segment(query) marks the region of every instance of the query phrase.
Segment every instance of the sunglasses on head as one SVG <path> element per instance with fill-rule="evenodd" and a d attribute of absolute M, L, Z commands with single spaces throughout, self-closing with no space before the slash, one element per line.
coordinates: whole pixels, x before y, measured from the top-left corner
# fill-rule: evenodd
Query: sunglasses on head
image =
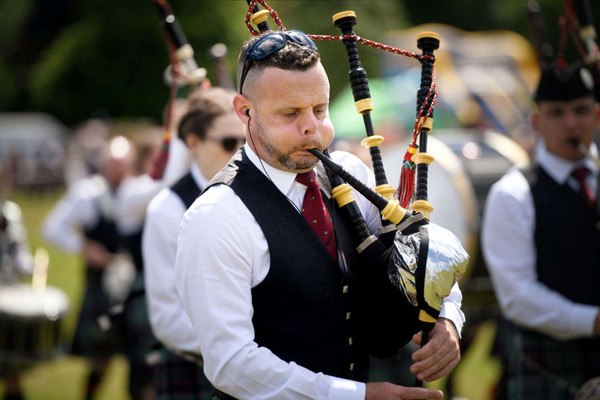
<path fill-rule="evenodd" d="M 210 137 L 205 137 L 205 140 L 207 140 L 215 142 L 220 143 L 224 150 L 228 152 L 232 152 L 242 146 L 246 143 L 246 139 L 242 137 L 231 136 L 231 137 L 218 138 Z"/>
<path fill-rule="evenodd" d="M 261 60 L 266 58 L 284 48 L 288 40 L 303 46 L 308 46 L 317 51 L 317 47 L 314 43 L 305 33 L 295 30 L 290 31 L 280 31 L 266 35 L 257 40 L 248 50 L 245 57 L 244 64 L 240 78 L 239 93 L 242 94 L 243 85 L 253 60 Z"/>

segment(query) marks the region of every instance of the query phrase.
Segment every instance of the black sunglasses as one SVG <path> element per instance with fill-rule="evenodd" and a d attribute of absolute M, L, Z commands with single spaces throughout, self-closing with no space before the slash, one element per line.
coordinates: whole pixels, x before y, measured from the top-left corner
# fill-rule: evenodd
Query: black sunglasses
<path fill-rule="evenodd" d="M 244 64 L 240 78 L 239 93 L 242 94 L 243 85 L 253 60 L 262 60 L 284 48 L 288 40 L 303 46 L 309 46 L 315 50 L 318 50 L 315 44 L 305 33 L 295 30 L 290 31 L 280 31 L 266 35 L 256 41 L 248 50 L 245 57 Z"/>
<path fill-rule="evenodd" d="M 224 150 L 228 152 L 232 152 L 242 146 L 246 143 L 246 139 L 242 137 L 237 137 L 231 136 L 233 137 L 216 138 L 208 136 L 204 139 L 215 142 L 220 143 Z"/>

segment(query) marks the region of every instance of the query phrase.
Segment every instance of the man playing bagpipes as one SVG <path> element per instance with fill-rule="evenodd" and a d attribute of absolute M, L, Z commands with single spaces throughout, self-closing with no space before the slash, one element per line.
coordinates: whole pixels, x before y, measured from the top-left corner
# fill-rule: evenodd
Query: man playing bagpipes
<path fill-rule="evenodd" d="M 532 117 L 533 126 L 539 139 L 535 154 L 535 160 L 530 166 L 512 169 L 492 187 L 486 206 L 482 231 L 483 251 L 503 317 L 498 329 L 498 343 L 504 366 L 504 376 L 499 385 L 498 399 L 573 399 L 584 382 L 600 375 L 600 270 L 600 216 L 598 204 L 598 154 L 593 139 L 600 125 L 600 107 L 594 95 L 595 84 L 590 69 L 578 63 L 568 65 L 559 57 L 558 62 L 543 65 L 535 96 L 536 110 Z"/>
<path fill-rule="evenodd" d="M 326 149 L 333 141 L 334 131 L 328 115 L 329 83 L 314 42 L 301 31 L 266 32 L 245 42 L 238 61 L 238 93 L 233 102 L 239 119 L 246 125 L 247 143 L 216 176 L 184 216 L 179 236 L 175 269 L 176 286 L 199 339 L 206 376 L 217 389 L 216 399 L 357 399 L 442 398 L 438 390 L 404 387 L 384 382 L 368 383 L 368 355 L 390 357 L 419 331 L 418 310 L 406 301 L 388 277 L 386 267 L 370 270 L 359 257 L 351 232 L 351 227 L 331 198 L 331 182 L 324 168 L 310 151 Z M 464 317 L 460 309 L 461 293 L 452 281 L 448 287 L 447 299 L 439 301 L 440 317 L 431 332 L 428 344 L 413 354 L 414 363 L 410 370 L 421 380 L 434 380 L 446 375 L 457 365 L 460 355 L 458 340 Z M 344 152 L 333 152 L 330 157 L 360 180 L 374 186 L 373 172 L 354 156 Z M 355 200 L 370 232 L 377 232 L 382 223 L 377 208 L 358 193 Z M 410 286 L 409 273 L 398 279 Z M 377 308 L 368 308 L 374 301 L 380 301 Z M 396 245 L 412 249 L 411 243 Z"/>

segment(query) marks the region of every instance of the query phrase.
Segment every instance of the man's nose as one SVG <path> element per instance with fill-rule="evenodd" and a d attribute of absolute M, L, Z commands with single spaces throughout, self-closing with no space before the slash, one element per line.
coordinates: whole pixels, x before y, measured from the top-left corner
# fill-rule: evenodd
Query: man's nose
<path fill-rule="evenodd" d="M 318 122 L 316 117 L 312 111 L 308 111 L 302 116 L 301 121 L 301 130 L 304 135 L 310 135 L 315 134 L 318 130 Z"/>
<path fill-rule="evenodd" d="M 577 121 L 578 121 L 577 117 L 574 112 L 570 111 L 569 111 L 564 114 L 564 119 L 563 119 L 565 126 L 569 129 L 575 129 L 577 126 Z"/>

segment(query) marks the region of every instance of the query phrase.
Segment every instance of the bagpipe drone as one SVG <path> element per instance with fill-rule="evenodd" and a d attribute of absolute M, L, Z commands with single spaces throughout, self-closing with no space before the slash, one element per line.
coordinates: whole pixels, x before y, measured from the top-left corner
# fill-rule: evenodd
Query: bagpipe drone
<path fill-rule="evenodd" d="M 171 120 L 173 116 L 173 104 L 176 97 L 178 88 L 182 86 L 199 87 L 205 83 L 207 74 L 206 69 L 198 66 L 194 58 L 194 51 L 192 47 L 189 43 L 174 14 L 172 9 L 166 0 L 153 0 L 157 7 L 161 20 L 161 24 L 165 33 L 165 40 L 168 52 L 170 63 L 166 69 L 164 75 L 164 80 L 170 87 L 170 93 L 167 105 L 165 121 L 165 131 L 160 150 L 151 170 L 150 175 L 153 179 L 157 180 L 162 178 L 168 159 L 172 133 L 171 130 Z"/>
<path fill-rule="evenodd" d="M 359 37 L 352 29 L 357 22 L 356 14 L 352 11 L 345 11 L 333 15 L 333 22 L 342 34 L 338 36 L 308 34 L 312 40 L 340 40 L 345 46 L 350 67 L 349 76 L 357 112 L 362 114 L 367 136 L 361 143 L 370 151 L 377 186 L 374 191 L 349 173 L 340 165 L 331 160 L 326 150 L 322 153 L 316 149 L 308 150 L 325 165 L 332 184 L 332 196 L 353 227 L 352 233 L 358 253 L 369 262 L 369 268 L 384 270 L 389 280 L 411 305 L 418 308 L 423 333 L 421 346 L 425 345 L 442 307 L 443 299 L 449 295 L 453 286 L 466 270 L 469 258 L 456 236 L 446 229 L 429 222 L 429 216 L 433 210 L 427 195 L 428 167 L 435 160 L 427 151 L 427 135 L 433 128 L 433 113 L 437 97 L 437 90 L 435 82 L 435 51 L 440 45 L 439 35 L 431 32 L 420 33 L 417 38 L 417 46 L 422 51 L 420 55 Z M 397 190 L 388 184 L 379 148 L 384 138 L 375 134 L 370 115 L 374 108 L 370 93 L 367 75 L 360 61 L 357 43 L 417 59 L 421 64 L 421 83 L 417 95 L 416 117 L 411 142 L 404 158 L 400 184 Z M 286 30 L 276 12 L 262 0 L 248 0 L 246 24 L 252 35 L 266 34 L 269 30 L 266 22 L 270 16 L 282 31 Z M 382 217 L 382 227 L 378 236 L 371 234 L 353 196 L 352 187 L 380 210 Z M 258 12 L 259 3 L 264 9 Z M 260 29 L 255 30 L 252 23 Z M 416 385 L 423 384 L 417 380 Z"/>
<path fill-rule="evenodd" d="M 590 6 L 587 0 L 564 0 L 563 14 L 559 18 L 559 35 L 555 58 L 553 46 L 548 42 L 545 34 L 543 20 L 539 4 L 535 1 L 529 1 L 527 12 L 530 30 L 536 51 L 538 62 L 543 70 L 554 66 L 561 69 L 576 68 L 583 67 L 580 72 L 583 83 L 593 88 L 596 101 L 600 103 L 600 49 L 596 41 L 597 37 Z M 585 156 L 593 160 L 600 165 L 600 160 L 591 154 L 587 148 L 577 139 L 571 139 L 570 144 L 575 147 Z M 566 52 L 569 38 L 576 52 L 580 59 L 571 63 L 567 61 Z"/>

